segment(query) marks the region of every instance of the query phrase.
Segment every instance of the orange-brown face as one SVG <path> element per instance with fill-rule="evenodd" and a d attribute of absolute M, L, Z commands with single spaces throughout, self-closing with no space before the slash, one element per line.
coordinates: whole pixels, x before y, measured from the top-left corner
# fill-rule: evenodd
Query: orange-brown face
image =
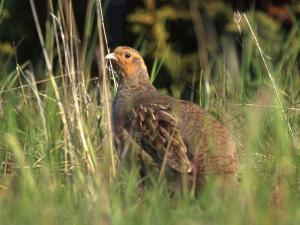
<path fill-rule="evenodd" d="M 122 75 L 123 79 L 130 79 L 135 78 L 141 74 L 139 73 L 146 73 L 146 75 L 148 75 L 146 66 L 143 59 L 137 51 L 129 47 L 123 46 L 121 46 L 116 48 L 113 52 L 113 53 L 108 54 L 105 58 L 113 61 L 115 65 L 117 65 L 121 75 Z"/>

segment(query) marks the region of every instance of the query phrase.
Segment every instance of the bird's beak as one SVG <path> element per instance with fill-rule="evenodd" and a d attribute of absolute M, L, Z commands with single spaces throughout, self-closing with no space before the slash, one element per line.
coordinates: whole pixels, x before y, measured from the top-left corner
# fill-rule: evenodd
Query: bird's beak
<path fill-rule="evenodd" d="M 105 58 L 107 60 L 112 60 L 117 61 L 117 57 L 116 57 L 115 53 L 110 53 L 106 55 Z"/>

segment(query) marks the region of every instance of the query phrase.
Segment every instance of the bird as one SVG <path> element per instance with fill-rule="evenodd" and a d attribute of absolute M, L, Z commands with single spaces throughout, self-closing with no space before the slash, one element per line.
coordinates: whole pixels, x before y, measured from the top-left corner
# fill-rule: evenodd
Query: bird
<path fill-rule="evenodd" d="M 214 117 L 206 110 L 194 103 L 159 93 L 150 81 L 147 67 L 142 57 L 138 51 L 130 47 L 124 46 L 119 46 L 112 52 L 106 55 L 105 59 L 111 61 L 120 78 L 120 82 L 115 96 L 112 102 L 112 124 L 116 148 L 120 156 L 127 154 L 133 146 L 138 150 L 142 164 L 150 164 L 157 168 L 160 176 L 166 176 L 174 190 L 178 190 L 185 186 L 190 190 L 197 190 L 205 185 L 206 176 L 218 175 L 222 177 L 222 182 L 227 183 L 236 182 L 236 175 L 238 168 L 238 163 L 237 144 L 233 136 L 225 125 Z M 185 184 L 180 184 L 183 180 Z"/>

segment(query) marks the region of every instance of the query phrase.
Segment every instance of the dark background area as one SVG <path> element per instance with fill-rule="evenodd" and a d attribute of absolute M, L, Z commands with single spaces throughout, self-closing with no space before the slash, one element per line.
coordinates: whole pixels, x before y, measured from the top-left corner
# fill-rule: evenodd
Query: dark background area
<path fill-rule="evenodd" d="M 41 54 L 38 38 L 36 31 L 35 25 L 30 7 L 29 1 L 8 0 L 4 1 L 5 16 L 1 22 L 0 31 L 0 43 L 6 42 L 17 48 L 17 53 L 19 61 L 31 60 L 35 61 L 40 58 Z M 137 36 L 128 29 L 129 23 L 127 17 L 138 8 L 146 9 L 147 1 L 133 0 L 110 0 L 109 3 L 104 3 L 107 7 L 105 12 L 106 16 L 110 47 L 126 44 L 127 45 L 134 45 Z M 275 20 L 287 31 L 289 30 L 299 16 L 299 11 L 291 8 L 296 1 L 272 0 L 260 0 L 256 1 L 246 0 L 239 1 L 235 0 L 230 0 L 223 3 L 235 10 L 246 11 L 253 9 L 264 12 L 266 15 Z M 185 21 L 179 21 L 175 24 L 171 20 L 167 25 L 170 30 L 170 35 L 175 38 L 175 44 L 179 51 L 185 53 L 192 49 L 196 48 L 196 43 L 193 31 L 184 32 L 190 24 Z M 76 17 L 77 25 L 81 38 L 84 27 L 84 23 L 87 4 L 88 1 L 76 0 L 72 0 L 73 7 Z M 35 2 L 42 28 L 45 28 L 45 24 L 48 16 L 48 7 L 47 0 L 39 0 Z M 229 18 L 225 18 L 217 14 L 213 20 L 218 32 L 225 32 L 224 25 Z M 156 8 L 160 8 L 168 4 L 180 5 L 188 7 L 187 1 L 165 1 L 161 0 L 156 2 Z M 224 1 L 215 1 L 216 5 Z"/>

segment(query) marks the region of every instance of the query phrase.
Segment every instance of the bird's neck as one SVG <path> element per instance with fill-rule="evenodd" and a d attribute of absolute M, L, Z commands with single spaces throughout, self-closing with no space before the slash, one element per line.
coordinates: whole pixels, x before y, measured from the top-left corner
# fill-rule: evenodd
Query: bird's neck
<path fill-rule="evenodd" d="M 118 92 L 122 93 L 122 92 L 132 96 L 139 95 L 142 93 L 149 93 L 156 92 L 156 88 L 152 85 L 150 81 L 144 80 L 143 81 L 139 80 L 140 81 L 125 81 L 121 82 L 118 88 Z"/>
<path fill-rule="evenodd" d="M 155 87 L 152 85 L 149 79 L 149 76 L 147 71 L 142 70 L 133 76 L 129 76 L 122 80 L 119 87 L 120 90 L 127 90 L 133 94 L 140 92 L 149 92 L 156 91 Z"/>

